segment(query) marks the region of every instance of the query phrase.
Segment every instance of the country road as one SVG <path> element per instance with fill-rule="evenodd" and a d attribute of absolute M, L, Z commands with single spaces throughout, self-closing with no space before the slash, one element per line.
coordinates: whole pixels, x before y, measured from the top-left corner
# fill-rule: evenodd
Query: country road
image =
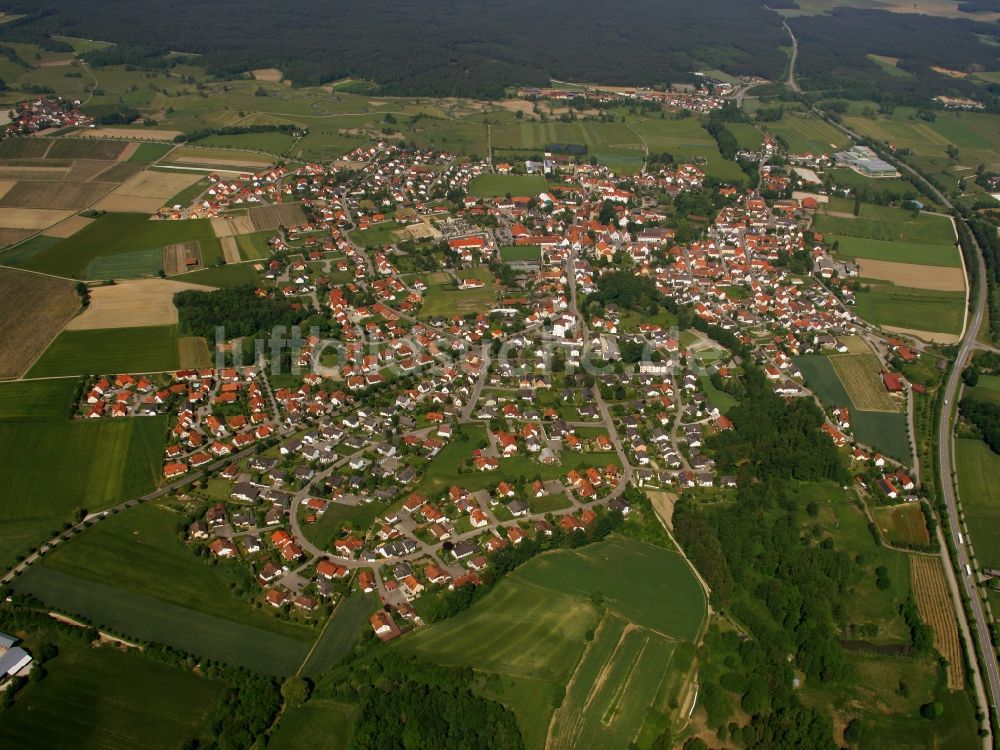
<path fill-rule="evenodd" d="M 787 84 L 794 92 L 801 93 L 801 89 L 796 80 L 795 75 L 795 67 L 798 55 L 798 41 L 787 22 L 783 20 L 783 26 L 790 38 L 792 43 L 792 47 L 788 73 Z"/>

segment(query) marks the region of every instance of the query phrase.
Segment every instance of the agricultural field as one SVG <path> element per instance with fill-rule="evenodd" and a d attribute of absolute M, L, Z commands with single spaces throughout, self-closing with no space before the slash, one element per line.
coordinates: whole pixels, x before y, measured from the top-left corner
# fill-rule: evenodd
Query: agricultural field
<path fill-rule="evenodd" d="M 645 145 L 651 154 L 666 152 L 673 155 L 677 161 L 693 161 L 710 176 L 722 180 L 741 182 L 746 179 L 746 175 L 735 162 L 723 158 L 714 139 L 702 126 L 700 119 L 695 117 L 674 120 L 654 118 L 621 125 L 638 135 L 641 145 Z M 642 153 L 638 153 L 636 158 L 641 162 Z"/>
<path fill-rule="evenodd" d="M 468 192 L 472 196 L 483 198 L 490 198 L 509 194 L 513 196 L 535 196 L 550 189 L 547 180 L 542 175 L 510 175 L 484 174 L 477 177 L 470 183 Z"/>
<path fill-rule="evenodd" d="M 909 332 L 918 337 L 930 341 L 949 343 L 955 342 L 963 328 L 965 313 L 965 294 L 961 292 L 947 292 L 881 284 L 865 285 L 857 295 L 857 314 L 870 322 L 888 329 Z"/>
<path fill-rule="evenodd" d="M 178 338 L 179 366 L 185 369 L 200 369 L 212 366 L 212 357 L 205 337 L 188 336 Z"/>
<path fill-rule="evenodd" d="M 47 675 L 44 681 L 31 684 L 19 694 L 13 707 L 5 711 L 0 727 L 0 745 L 7 747 L 70 747 L 86 750 L 126 747 L 142 750 L 171 750 L 182 740 L 209 740 L 210 734 L 207 722 L 224 690 L 224 685 L 179 668 L 159 663 L 132 651 L 124 653 L 110 646 L 92 648 L 67 640 L 59 643 L 59 655 L 44 665 Z"/>
<path fill-rule="evenodd" d="M 269 231 L 247 234 L 236 236 L 237 247 L 242 258 L 246 260 L 260 260 L 270 258 L 272 251 L 267 241 L 274 233 Z"/>
<path fill-rule="evenodd" d="M 143 142 L 139 144 L 135 151 L 130 155 L 129 160 L 133 162 L 146 163 L 156 162 L 168 154 L 173 147 L 172 144 Z"/>
<path fill-rule="evenodd" d="M 249 209 L 249 216 L 255 231 L 273 231 L 281 227 L 297 227 L 306 223 L 305 215 L 300 204 L 296 203 L 284 203 L 264 206 L 254 206 Z"/>
<path fill-rule="evenodd" d="M 129 144 L 122 141 L 66 138 L 57 138 L 52 140 L 51 146 L 45 155 L 47 159 L 90 160 L 116 160 L 120 158 Z"/>
<path fill-rule="evenodd" d="M 855 410 L 870 411 L 897 412 L 902 410 L 902 404 L 889 395 L 880 379 L 881 368 L 878 358 L 873 354 L 842 354 L 829 357 L 831 365 L 847 391 Z"/>
<path fill-rule="evenodd" d="M 0 379 L 18 377 L 32 364 L 80 309 L 80 301 L 71 282 L 8 268 L 0 268 L 0 319 L 4 327 L 4 333 L 0 340 Z M 35 314 L 25 315 L 24 310 L 33 310 Z"/>
<path fill-rule="evenodd" d="M 1000 567 L 1000 484 L 995 480 L 1000 472 L 1000 458 L 981 439 L 961 438 L 956 441 L 956 463 L 959 493 L 978 561 L 983 567 Z"/>
<path fill-rule="evenodd" d="M 933 267 L 948 267 L 961 268 L 962 264 L 960 253 L 956 246 L 939 244 L 922 244 L 910 242 L 890 241 L 845 236 L 827 235 L 823 237 L 827 243 L 838 242 L 837 256 L 844 259 L 867 259 L 921 265 Z M 929 268 L 928 273 L 936 273 L 938 268 Z"/>
<path fill-rule="evenodd" d="M 169 153 L 162 161 L 170 164 L 213 168 L 217 168 L 221 171 L 229 170 L 233 171 L 258 170 L 265 168 L 273 164 L 274 160 L 265 156 L 251 152 L 216 148 L 202 148 L 194 146 L 181 146 Z"/>
<path fill-rule="evenodd" d="M 860 277 L 874 281 L 888 282 L 895 285 L 926 290 L 948 292 L 964 292 L 966 288 L 966 277 L 963 269 L 958 267 L 945 268 L 933 266 L 862 259 L 858 259 Z"/>
<path fill-rule="evenodd" d="M 940 559 L 936 556 L 912 555 L 911 560 L 912 582 L 916 602 L 922 619 L 934 629 L 936 648 L 948 662 L 947 673 L 947 681 L 949 689 L 960 690 L 965 686 L 965 666 L 954 611 L 954 607 Z"/>
<path fill-rule="evenodd" d="M 218 660 L 270 675 L 285 676 L 294 673 L 308 652 L 308 642 L 257 627 L 202 613 L 192 609 L 163 601 L 152 596 L 89 580 L 41 566 L 33 566 L 16 580 L 14 590 L 32 595 L 46 604 L 86 618 L 98 626 L 112 629 L 134 638 L 165 644 L 199 656 Z M 246 608 L 251 613 L 250 605 L 240 604 L 230 609 Z"/>
<path fill-rule="evenodd" d="M 872 512 L 882 534 L 891 545 L 912 546 L 926 547 L 930 545 L 930 538 L 927 528 L 921 504 L 915 502 L 892 506 L 874 507 Z"/>
<path fill-rule="evenodd" d="M 270 750 L 343 750 L 349 746 L 353 725 L 355 708 L 351 705 L 314 697 L 306 704 L 283 712 L 277 727 L 267 743 Z"/>
<path fill-rule="evenodd" d="M 167 205 L 172 197 L 198 183 L 202 180 L 202 175 L 176 171 L 170 172 L 151 170 L 145 170 L 120 185 L 95 207 L 99 210 L 114 212 L 132 212 L 146 214 L 152 213 Z"/>
<path fill-rule="evenodd" d="M 16 264 L 27 269 L 55 275 L 83 278 L 92 260 L 142 250 L 158 250 L 167 245 L 191 241 L 212 240 L 214 236 L 209 220 L 163 221 L 150 220 L 146 215 L 129 213 L 106 213 L 72 236 L 42 248 L 28 256 L 16 258 Z M 0 263 L 8 259 L 4 255 L 0 255 Z"/>
<path fill-rule="evenodd" d="M 537 557 L 503 579 L 485 599 L 468 610 L 399 642 L 397 647 L 444 664 L 470 667 L 487 677 L 488 686 L 498 679 L 512 682 L 511 690 L 490 689 L 491 696 L 506 703 L 515 712 L 529 748 L 541 750 L 552 713 L 551 695 L 568 685 L 565 707 L 556 714 L 552 738 L 566 744 L 586 732 L 590 747 L 622 748 L 639 733 L 650 705 L 660 707 L 660 690 L 670 671 L 670 658 L 678 641 L 696 638 L 706 614 L 705 597 L 679 554 L 614 535 L 606 541 L 573 551 L 557 551 Z M 648 581 L 658 581 L 663 593 L 651 595 Z M 594 605 L 592 595 L 599 590 L 604 597 L 601 609 Z M 514 695 L 529 692 L 536 698 L 521 701 Z M 585 632 L 594 631 L 594 640 L 585 645 Z"/>
<path fill-rule="evenodd" d="M 303 672 L 306 676 L 319 675 L 332 669 L 342 658 L 348 654 L 364 630 L 370 626 L 367 618 L 378 608 L 378 600 L 374 594 L 368 595 L 357 593 L 341 600 L 304 667 Z"/>
<path fill-rule="evenodd" d="M 79 210 L 91 205 L 115 188 L 115 183 L 91 182 L 35 181 L 20 180 L 0 197 L 0 207 L 6 208 Z"/>
<path fill-rule="evenodd" d="M 202 147 L 229 149 L 240 149 L 278 156 L 284 155 L 297 140 L 290 135 L 278 132 L 264 132 L 229 135 L 212 135 L 197 141 L 198 145 Z"/>
<path fill-rule="evenodd" d="M 460 272 L 464 278 L 478 278 L 486 284 L 481 288 L 476 289 L 460 290 L 449 281 L 433 274 L 427 279 L 428 286 L 419 315 L 425 319 L 440 316 L 451 318 L 456 315 L 486 312 L 496 301 L 495 283 L 491 272 L 485 266 Z"/>
<path fill-rule="evenodd" d="M 848 212 L 851 207 L 845 206 L 843 211 L 826 211 L 815 214 L 813 226 L 816 230 L 824 234 L 840 235 L 884 241 L 909 242 L 924 244 L 938 244 L 954 247 L 956 240 L 950 217 L 921 212 L 915 218 L 911 212 L 903 209 L 864 203 L 857 218 Z"/>
<path fill-rule="evenodd" d="M 45 377 L 88 374 L 154 372 L 174 370 L 179 367 L 176 324 L 145 327 L 63 331 L 29 370 L 28 377 Z"/>
<path fill-rule="evenodd" d="M 178 276 L 174 280 L 186 283 L 221 288 L 229 288 L 251 284 L 256 285 L 261 283 L 261 274 L 253 268 L 254 263 L 240 263 L 238 264 L 230 264 L 220 267 L 207 268 L 203 270 L 186 273 Z"/>
<path fill-rule="evenodd" d="M 766 129 L 786 142 L 791 153 L 829 154 L 842 149 L 850 144 L 842 133 L 831 125 L 811 113 L 803 112 L 786 111 L 779 121 L 763 123 Z"/>
<path fill-rule="evenodd" d="M 367 248 L 383 247 L 399 242 L 404 227 L 396 222 L 391 220 L 376 224 L 365 230 L 355 230 L 350 232 L 351 239 L 357 244 Z"/>
<path fill-rule="evenodd" d="M 122 420 L 68 420 L 70 396 L 63 392 L 54 392 L 50 383 L 24 385 L 26 404 L 45 404 L 40 414 L 25 421 L 13 405 L 4 410 L 11 417 L 0 421 L 0 469 L 4 478 L 6 500 L 0 510 L 0 564 L 5 567 L 13 563 L 14 556 L 47 539 L 66 522 L 77 508 L 98 511 L 125 498 L 136 497 L 152 490 L 159 479 L 167 425 L 164 417 Z M 57 381 L 75 387 L 73 380 Z"/>
<path fill-rule="evenodd" d="M 39 381 L 29 381 L 23 380 L 0 383 L 0 422 L 57 419 L 67 419 L 71 411 L 77 382 L 76 378 L 61 378 Z"/>

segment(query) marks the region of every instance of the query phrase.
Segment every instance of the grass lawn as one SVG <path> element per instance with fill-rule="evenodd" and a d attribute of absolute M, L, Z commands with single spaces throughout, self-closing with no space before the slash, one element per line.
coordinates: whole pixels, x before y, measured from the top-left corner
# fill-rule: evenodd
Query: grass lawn
<path fill-rule="evenodd" d="M 747 178 L 737 163 L 723 158 L 714 139 L 702 126 L 702 120 L 694 116 L 681 119 L 662 119 L 658 117 L 619 125 L 626 128 L 626 133 L 634 133 L 631 138 L 624 134 L 617 134 L 613 144 L 627 144 L 635 142 L 636 133 L 651 153 L 669 152 L 678 162 L 695 161 L 710 176 L 721 180 L 742 182 Z"/>
<path fill-rule="evenodd" d="M 321 674 L 331 669 L 351 650 L 364 629 L 370 627 L 368 619 L 377 608 L 379 604 L 377 596 L 373 594 L 360 594 L 356 593 L 340 602 L 308 661 L 303 669 L 305 676 L 313 676 Z"/>
<path fill-rule="evenodd" d="M 873 284 L 857 294 L 857 314 L 872 323 L 926 331 L 957 334 L 962 330 L 965 308 L 965 296 L 963 292 L 946 292 L 894 286 L 889 284 Z"/>
<path fill-rule="evenodd" d="M 264 132 L 227 135 L 212 135 L 197 141 L 197 146 L 241 149 L 264 152 L 268 154 L 282 155 L 291 147 L 295 140 L 291 135 L 279 132 Z"/>
<path fill-rule="evenodd" d="M 319 547 L 332 549 L 332 545 L 344 526 L 349 526 L 364 534 L 380 514 L 387 510 L 387 506 L 382 502 L 362 503 L 353 506 L 333 501 L 329 505 L 326 512 L 313 524 L 303 523 L 303 533 L 311 541 Z"/>
<path fill-rule="evenodd" d="M 54 417 L 26 422 L 0 421 L 0 472 L 4 480 L 4 501 L 0 506 L 0 564 L 11 565 L 15 556 L 49 538 L 69 520 L 76 508 L 97 511 L 124 499 L 140 496 L 156 487 L 160 472 L 167 422 L 165 417 L 118 420 L 71 420 Z M 62 407 L 65 394 L 61 393 L 53 397 L 52 412 Z M 43 398 L 37 394 L 31 400 Z"/>
<path fill-rule="evenodd" d="M 65 331 L 60 334 L 28 372 L 28 377 L 42 377 L 87 374 L 108 374 L 164 371 L 177 369 L 180 363 L 177 341 L 177 326 L 171 326 Z"/>
<path fill-rule="evenodd" d="M 892 506 L 884 506 L 873 508 L 872 512 L 883 534 L 891 544 L 916 545 L 929 545 L 930 540 L 921 504 L 915 502 Z"/>
<path fill-rule="evenodd" d="M 570 507 L 572 503 L 568 497 L 563 493 L 558 493 L 537 498 L 533 497 L 527 499 L 533 513 L 547 513 L 552 512 Z"/>
<path fill-rule="evenodd" d="M 701 385 L 710 403 L 718 408 L 724 415 L 739 402 L 728 394 L 715 388 L 707 374 L 700 377 Z"/>
<path fill-rule="evenodd" d="M 949 267 L 961 267 L 962 263 L 958 248 L 953 245 L 935 244 L 922 244 L 911 242 L 889 241 L 859 237 L 828 235 L 823 238 L 827 243 L 838 242 L 837 255 L 842 258 L 853 259 L 857 258 L 922 265 Z"/>
<path fill-rule="evenodd" d="M 241 564 L 213 564 L 198 557 L 177 535 L 176 526 L 183 516 L 165 506 L 157 504 L 143 504 L 106 519 L 49 553 L 41 564 L 42 568 L 113 586 L 124 591 L 144 595 L 219 618 L 272 631 L 281 635 L 303 640 L 310 640 L 315 632 L 306 627 L 274 619 L 272 612 L 257 609 L 230 589 L 230 584 L 244 584 L 255 593 L 258 584 L 246 580 Z"/>
<path fill-rule="evenodd" d="M 1000 567 L 1000 485 L 995 481 L 1000 469 L 1000 458 L 982 440 L 964 438 L 956 440 L 956 460 L 959 490 L 968 525 L 972 536 L 978 560 L 984 567 Z"/>
<path fill-rule="evenodd" d="M 309 643 L 260 628 L 209 615 L 146 595 L 71 575 L 44 566 L 34 566 L 15 580 L 14 588 L 19 592 L 29 593 L 48 605 L 85 617 L 96 625 L 123 633 L 133 638 L 165 644 L 202 657 L 215 659 L 270 675 L 285 676 L 295 673 L 308 651 Z"/>
<path fill-rule="evenodd" d="M 0 745 L 7 747 L 70 747 L 84 750 L 128 747 L 140 750 L 169 750 L 190 739 L 208 740 L 209 736 L 207 721 L 224 689 L 224 685 L 189 672 L 148 659 L 133 651 L 124 653 L 109 647 L 94 649 L 68 641 L 59 645 L 59 655 L 44 666 L 48 674 L 43 682 L 31 684 L 17 696 L 14 706 L 6 711 L 0 726 Z"/>
<path fill-rule="evenodd" d="M 548 190 L 549 186 L 543 175 L 508 175 L 484 174 L 473 179 L 469 186 L 469 195 L 481 198 L 488 198 L 510 194 L 514 196 L 535 196 Z"/>
<path fill-rule="evenodd" d="M 121 213 L 107 213 L 74 235 L 44 249 L 23 261 L 21 267 L 46 273 L 71 277 L 82 277 L 91 261 L 99 257 L 116 255 L 133 251 L 160 248 L 166 245 L 190 241 L 215 239 L 209 220 L 203 219 L 176 221 L 151 221 L 145 214 Z"/>
<path fill-rule="evenodd" d="M 541 247 L 536 245 L 529 245 L 525 246 L 509 246 L 500 248 L 500 255 L 503 262 L 536 261 L 540 259 L 541 255 Z"/>
<path fill-rule="evenodd" d="M 933 214 L 921 213 L 914 219 L 912 213 L 903 209 L 863 204 L 859 216 L 834 216 L 819 212 L 814 218 L 814 228 L 821 233 L 847 236 L 885 241 L 908 242 L 955 246 L 954 232 L 949 218 Z"/>
<path fill-rule="evenodd" d="M 277 727 L 271 736 L 267 746 L 271 750 L 343 750 L 349 746 L 354 719 L 355 707 L 352 705 L 315 697 L 305 704 L 284 712 Z"/>
<path fill-rule="evenodd" d="M 369 229 L 352 231 L 350 234 L 351 238 L 358 244 L 364 247 L 379 247 L 393 245 L 399 241 L 396 233 L 404 227 L 394 221 L 386 221 L 373 226 Z"/>

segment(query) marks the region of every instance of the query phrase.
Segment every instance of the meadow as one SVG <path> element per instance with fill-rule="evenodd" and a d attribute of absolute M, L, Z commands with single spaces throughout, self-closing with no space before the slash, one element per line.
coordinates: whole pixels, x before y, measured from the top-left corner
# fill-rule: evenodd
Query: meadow
<path fill-rule="evenodd" d="M 985 567 L 1000 567 L 1000 485 L 995 481 L 1000 469 L 1000 459 L 981 439 L 961 438 L 955 441 L 958 485 L 962 506 L 974 545 L 978 562 Z"/>
<path fill-rule="evenodd" d="M 270 738 L 267 746 L 271 750 L 343 750 L 349 746 L 354 718 L 355 708 L 351 705 L 321 698 L 314 697 L 306 704 L 284 711 L 276 728 Z"/>
<path fill-rule="evenodd" d="M 83 278 L 88 266 L 95 258 L 116 255 L 132 251 L 145 250 L 191 241 L 215 239 L 210 222 L 204 219 L 180 221 L 152 221 L 144 214 L 110 213 L 103 215 L 73 236 L 41 249 L 18 264 L 27 269 L 55 275 Z"/>
<path fill-rule="evenodd" d="M 221 288 L 226 288 L 242 286 L 249 284 L 258 285 L 261 281 L 261 275 L 253 269 L 253 263 L 240 263 L 238 264 L 229 264 L 219 267 L 214 267 L 187 273 L 173 277 L 177 280 L 189 283 Z"/>
<path fill-rule="evenodd" d="M 363 631 L 370 626 L 368 619 L 378 606 L 378 598 L 373 594 L 354 593 L 340 602 L 303 668 L 303 674 L 307 676 L 315 676 L 330 670 L 351 650 Z"/>
<path fill-rule="evenodd" d="M 872 512 L 883 534 L 889 543 L 894 545 L 927 546 L 931 543 L 921 505 L 915 502 L 901 505 L 874 507 Z"/>
<path fill-rule="evenodd" d="M 461 278 L 476 278 L 482 280 L 484 284 L 483 288 L 460 290 L 449 281 L 440 281 L 436 283 L 429 279 L 428 289 L 424 296 L 418 317 L 425 319 L 440 316 L 451 318 L 456 315 L 463 315 L 469 313 L 484 313 L 494 305 L 496 300 L 494 277 L 487 267 L 480 267 L 461 271 Z"/>
<path fill-rule="evenodd" d="M 171 325 L 128 328 L 65 331 L 58 336 L 29 371 L 28 377 L 44 377 L 89 374 L 107 374 L 168 371 L 176 369 L 180 366 L 177 339 L 177 326 Z"/>
<path fill-rule="evenodd" d="M 965 294 L 961 292 L 947 292 L 895 286 L 890 284 L 871 284 L 863 287 L 856 297 L 857 303 L 856 310 L 858 315 L 874 324 L 915 330 L 957 335 L 962 331 L 965 311 Z"/>
<path fill-rule="evenodd" d="M 814 218 L 814 228 L 824 234 L 840 235 L 884 241 L 909 242 L 928 244 L 955 245 L 955 235 L 949 218 L 933 214 L 919 213 L 915 219 L 911 212 L 901 209 L 867 204 L 862 204 L 860 215 L 856 217 L 839 214 L 835 216 L 828 213 L 817 213 Z"/>
<path fill-rule="evenodd" d="M 81 750 L 101 750 L 126 747 L 138 750 L 169 750 L 188 740 L 207 740 L 210 734 L 207 722 L 226 686 L 187 671 L 148 659 L 135 652 L 122 652 L 110 647 L 95 649 L 68 640 L 59 644 L 59 656 L 44 665 L 48 674 L 43 682 L 30 684 L 18 697 L 13 707 L 6 710 L 0 726 L 0 745 L 7 747 L 72 747 Z"/>
<path fill-rule="evenodd" d="M 500 248 L 500 254 L 502 262 L 511 263 L 525 261 L 538 261 L 541 257 L 541 247 L 536 245 L 530 245 L 528 246 L 506 246 Z"/>
<path fill-rule="evenodd" d="M 53 391 L 49 382 L 36 391 L 32 382 L 28 403 L 45 400 L 45 409 L 53 417 L 24 421 L 0 421 L 0 471 L 4 478 L 6 499 L 0 512 L 0 565 L 11 565 L 15 555 L 49 538 L 67 522 L 76 508 L 98 511 L 123 499 L 139 496 L 154 489 L 159 477 L 167 424 L 164 417 L 127 420 L 70 420 L 56 417 L 55 412 L 65 408 L 66 391 Z"/>
<path fill-rule="evenodd" d="M 847 146 L 848 142 L 845 136 L 838 130 L 812 113 L 786 111 L 780 120 L 763 124 L 774 136 L 779 136 L 786 142 L 791 153 L 811 153 L 816 154 L 831 153 Z"/>
<path fill-rule="evenodd" d="M 99 626 L 123 633 L 132 638 L 165 644 L 202 657 L 214 659 L 269 675 L 286 676 L 296 671 L 309 649 L 310 643 L 259 628 L 208 615 L 145 595 L 81 578 L 41 566 L 34 566 L 17 578 L 14 585 L 16 591 L 29 594 L 50 606 L 84 617 Z"/>
<path fill-rule="evenodd" d="M 38 381 L 12 381 L 0 383 L 0 421 L 13 421 L 18 420 L 34 422 L 39 420 L 60 419 L 68 418 L 74 406 L 73 400 L 77 378 L 67 378 Z"/>

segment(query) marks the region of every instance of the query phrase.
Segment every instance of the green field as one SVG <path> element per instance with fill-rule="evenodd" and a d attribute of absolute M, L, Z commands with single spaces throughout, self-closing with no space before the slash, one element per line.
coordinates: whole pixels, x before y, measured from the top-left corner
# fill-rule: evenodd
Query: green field
<path fill-rule="evenodd" d="M 225 149 L 232 148 L 263 152 L 270 155 L 282 155 L 292 146 L 295 140 L 291 135 L 278 132 L 264 132 L 229 135 L 212 135 L 197 141 L 198 146 L 221 148 Z"/>
<path fill-rule="evenodd" d="M 161 248 L 148 249 L 121 253 L 116 255 L 96 257 L 89 263 L 83 275 L 89 279 L 98 279 L 102 280 L 136 278 L 147 276 L 154 276 L 163 270 L 163 252 Z"/>
<path fill-rule="evenodd" d="M 34 422 L 38 420 L 65 419 L 71 415 L 77 378 L 65 378 L 40 381 L 11 381 L 0 383 L 0 421 L 22 420 Z"/>
<path fill-rule="evenodd" d="M 266 241 L 275 234 L 271 231 L 265 231 L 246 235 L 239 235 L 237 238 L 237 243 L 241 256 L 247 260 L 256 260 L 268 258 L 272 255 L 270 247 Z"/>
<path fill-rule="evenodd" d="M 44 377 L 87 374 L 107 374 L 167 371 L 179 368 L 179 361 L 176 325 L 130 328 L 65 331 L 58 336 L 30 370 L 27 377 Z"/>
<path fill-rule="evenodd" d="M 234 585 L 245 587 L 248 593 L 256 593 L 259 585 L 241 575 L 242 567 L 235 564 L 213 564 L 200 558 L 177 537 L 176 525 L 184 516 L 162 504 L 144 504 L 102 521 L 74 539 L 61 545 L 45 557 L 40 568 L 111 586 L 122 591 L 156 598 L 161 601 L 228 621 L 266 630 L 297 640 L 310 640 L 315 632 L 308 628 L 274 619 L 272 612 L 255 609 L 245 597 L 237 596 L 230 587 Z"/>
<path fill-rule="evenodd" d="M 476 197 L 487 198 L 509 194 L 513 196 L 535 196 L 550 189 L 545 177 L 538 175 L 510 175 L 484 174 L 473 179 L 469 186 L 469 194 Z"/>
<path fill-rule="evenodd" d="M 124 633 L 133 638 L 165 644 L 199 656 L 215 659 L 266 674 L 284 676 L 295 672 L 308 652 L 309 643 L 255 627 L 212 616 L 162 601 L 156 598 L 70 575 L 43 566 L 33 566 L 16 580 L 14 586 L 17 591 L 30 594 L 46 604 L 87 618 L 96 625 Z"/>
<path fill-rule="evenodd" d="M 162 158 L 173 148 L 173 144 L 163 143 L 144 142 L 139 144 L 137 149 L 130 158 L 130 161 L 148 163 L 157 161 Z"/>
<path fill-rule="evenodd" d="M 564 738 L 588 732 L 588 747 L 622 748 L 621 740 L 638 734 L 649 706 L 656 705 L 676 641 L 694 638 L 705 618 L 706 602 L 702 591 L 678 553 L 614 535 L 602 542 L 572 551 L 557 551 L 538 556 L 504 578 L 482 601 L 458 615 L 401 640 L 396 647 L 446 665 L 470 667 L 486 676 L 487 694 L 507 704 L 515 713 L 529 749 L 541 750 L 552 713 L 551 695 L 572 681 L 564 717 L 556 716 Z M 582 710 L 593 687 L 597 694 L 589 711 Z M 604 595 L 601 609 L 594 605 L 592 598 L 596 591 Z M 607 665 L 607 677 L 595 688 L 596 676 Z M 596 630 L 595 639 L 587 646 L 585 634 Z M 582 719 L 587 729 L 575 725 Z"/>
<path fill-rule="evenodd" d="M 351 705 L 314 697 L 308 703 L 284 712 L 267 746 L 270 750 L 345 750 L 349 745 L 354 718 L 355 708 Z"/>
<path fill-rule="evenodd" d="M 956 241 L 950 218 L 933 214 L 921 213 L 915 218 L 907 210 L 863 204 L 859 216 L 833 216 L 823 213 L 816 214 L 813 227 L 823 234 L 850 236 L 874 240 L 946 245 L 954 247 Z"/>
<path fill-rule="evenodd" d="M 145 214 L 119 213 L 110 213 L 102 216 L 77 233 L 37 252 L 17 264 L 24 268 L 50 274 L 83 278 L 88 265 L 96 258 L 143 250 L 149 250 L 172 244 L 198 240 L 211 240 L 215 237 L 209 221 L 205 219 L 178 221 L 151 221 Z"/>
<path fill-rule="evenodd" d="M 541 247 L 536 245 L 528 245 L 526 246 L 506 246 L 500 248 L 500 254 L 502 262 L 536 261 L 541 258 Z"/>
<path fill-rule="evenodd" d="M 134 748 L 138 750 L 171 750 L 189 739 L 207 740 L 209 735 L 207 722 L 226 686 L 187 671 L 150 660 L 134 652 L 123 653 L 108 646 L 96 650 L 68 641 L 61 644 L 59 656 L 44 665 L 48 674 L 44 681 L 30 685 L 18 695 L 14 707 L 7 710 L 0 725 L 0 747 L 71 748 L 82 750 L 105 750 L 113 748 Z"/>
<path fill-rule="evenodd" d="M 812 113 L 796 112 L 785 112 L 779 121 L 762 123 L 774 136 L 779 136 L 785 140 L 791 153 L 811 153 L 816 154 L 831 153 L 849 145 L 845 136 L 838 130 Z"/>
<path fill-rule="evenodd" d="M 722 157 L 714 139 L 702 126 L 702 121 L 695 117 L 674 120 L 654 118 L 621 125 L 638 136 L 651 153 L 669 152 L 679 162 L 695 161 L 710 176 L 721 180 L 734 181 L 743 181 L 747 177 L 737 164 Z M 634 138 L 627 140 L 614 142 L 621 143 L 634 142 Z"/>
<path fill-rule="evenodd" d="M 363 631 L 370 626 L 368 619 L 378 606 L 378 601 L 375 595 L 355 594 L 343 600 L 337 607 L 304 668 L 303 673 L 307 676 L 318 675 L 331 669 L 350 651 Z"/>
<path fill-rule="evenodd" d="M 961 502 L 975 547 L 977 559 L 985 567 L 1000 567 L 1000 487 L 996 480 L 1000 467 L 1000 458 L 982 440 L 964 438 L 956 440 L 956 464 Z"/>
<path fill-rule="evenodd" d="M 183 274 L 173 277 L 176 280 L 194 284 L 223 288 L 243 286 L 248 284 L 257 285 L 261 284 L 261 275 L 252 268 L 253 263 L 248 263 L 229 264 Z"/>
<path fill-rule="evenodd" d="M 961 267 L 962 262 L 959 250 L 955 245 L 929 244 L 881 240 L 847 236 L 828 235 L 824 238 L 827 245 L 837 241 L 839 245 L 837 252 L 838 257 L 849 259 L 859 258 L 893 262 L 945 267 Z"/>
<path fill-rule="evenodd" d="M 965 295 L 961 292 L 946 292 L 894 286 L 890 284 L 873 283 L 857 294 L 857 314 L 871 323 L 925 331 L 953 334 L 958 334 L 962 331 L 965 309 Z"/>
<path fill-rule="evenodd" d="M 29 398 L 29 403 L 45 402 L 43 417 L 30 421 L 0 421 L 0 466 L 5 486 L 5 500 L 0 509 L 0 562 L 5 566 L 12 564 L 14 556 L 49 538 L 67 522 L 76 508 L 96 511 L 125 499 L 139 496 L 153 489 L 159 478 L 167 425 L 166 418 L 84 421 L 55 416 L 65 405 L 65 392 L 52 393 L 51 384 L 65 381 L 49 381 Z"/>
<path fill-rule="evenodd" d="M 728 413 L 730 409 L 738 403 L 736 399 L 728 394 L 715 388 L 707 374 L 700 377 L 701 385 L 710 404 L 716 407 L 724 414 Z"/>

